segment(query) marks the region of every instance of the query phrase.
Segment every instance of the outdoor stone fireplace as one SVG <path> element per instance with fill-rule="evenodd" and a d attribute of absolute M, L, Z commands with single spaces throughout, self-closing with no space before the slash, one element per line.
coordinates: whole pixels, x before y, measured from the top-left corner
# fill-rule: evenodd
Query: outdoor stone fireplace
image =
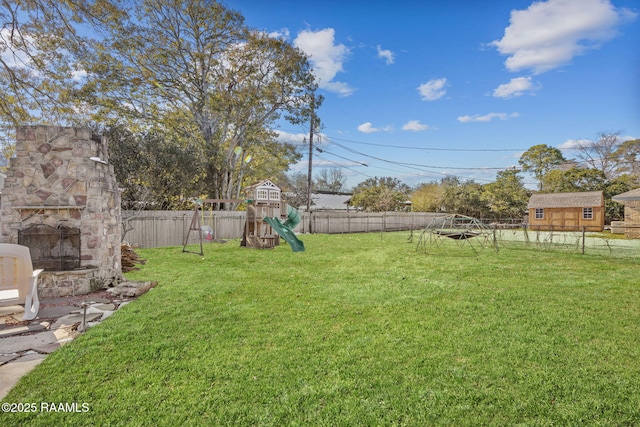
<path fill-rule="evenodd" d="M 43 269 L 46 271 L 62 271 L 80 269 L 80 229 L 61 226 L 55 228 L 45 224 L 36 224 L 18 231 L 18 244 L 29 247 L 32 263 L 34 269 Z"/>
<path fill-rule="evenodd" d="M 86 294 L 122 280 L 120 260 L 121 220 L 120 197 L 112 164 L 108 165 L 108 143 L 106 138 L 93 134 L 89 129 L 38 125 L 19 127 L 16 131 L 16 154 L 10 161 L 3 188 L 0 212 L 1 231 L 0 242 L 21 244 L 29 247 L 34 267 L 46 269 L 40 276 L 39 293 L 40 297 L 51 297 Z"/>

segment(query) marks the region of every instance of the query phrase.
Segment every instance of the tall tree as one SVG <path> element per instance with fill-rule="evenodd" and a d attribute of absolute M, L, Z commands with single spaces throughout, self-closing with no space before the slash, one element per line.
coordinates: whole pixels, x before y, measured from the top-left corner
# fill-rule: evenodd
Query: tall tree
<path fill-rule="evenodd" d="M 346 181 L 346 177 L 342 171 L 342 170 L 336 167 L 331 168 L 322 168 L 316 176 L 314 186 L 316 191 L 320 191 L 339 192 L 343 190 Z"/>
<path fill-rule="evenodd" d="M 443 188 L 444 196 L 444 201 L 443 208 L 445 212 L 477 217 L 481 217 L 489 215 L 489 210 L 486 204 L 482 199 L 482 186 L 472 180 L 468 180 L 464 181 L 457 177 L 446 177 L 441 180 L 441 184 Z"/>
<path fill-rule="evenodd" d="M 519 160 L 519 164 L 521 165 L 524 172 L 531 172 L 538 181 L 539 183 L 539 190 L 543 190 L 543 178 L 546 173 L 556 168 L 566 161 L 560 150 L 545 144 L 540 144 L 531 147 L 523 153 Z"/>
<path fill-rule="evenodd" d="M 291 147 L 277 144 L 274 134 L 267 130 L 281 114 L 294 121 L 305 120 L 306 105 L 316 86 L 306 57 L 284 41 L 271 38 L 247 28 L 241 15 L 212 0 L 57 0 L 19 0 L 0 4 L 3 27 L 0 33 L 0 86 L 4 95 L 0 101 L 0 133 L 24 121 L 80 125 L 99 123 L 107 127 L 126 120 L 128 128 L 139 136 L 151 129 L 162 134 L 165 140 L 182 145 L 174 150 L 199 153 L 189 165 L 192 175 L 200 179 L 210 197 L 236 198 L 245 182 L 252 178 L 252 171 L 280 173 L 299 157 Z"/>
<path fill-rule="evenodd" d="M 530 193 L 524 185 L 523 180 L 517 169 L 513 168 L 498 172 L 495 182 L 487 184 L 483 187 L 482 199 L 487 203 L 490 210 L 494 214 L 499 218 L 517 218 L 521 217 L 526 213 L 528 201 L 530 197 Z"/>
<path fill-rule="evenodd" d="M 122 198 L 122 206 L 126 209 L 192 209 L 194 196 L 201 194 L 198 187 L 198 178 L 191 166 L 197 161 L 197 152 L 166 139 L 166 134 L 153 130 L 135 133 L 123 124 L 116 123 L 108 127 L 93 126 L 93 129 L 108 138 L 110 155 L 109 159 L 114 168 L 118 182 L 123 189 Z"/>
<path fill-rule="evenodd" d="M 388 177 L 375 177 L 370 178 L 359 184 L 355 188 L 351 203 L 354 206 L 367 211 L 377 212 L 394 211 L 400 210 L 404 207 L 404 203 L 407 199 L 410 191 L 408 186 L 400 181 L 396 178 Z"/>
<path fill-rule="evenodd" d="M 561 170 L 557 169 L 549 172 L 543 177 L 543 188 L 547 191 L 552 193 L 573 192 L 596 191 L 602 191 L 606 184 L 607 180 L 603 172 L 599 169 L 579 167 L 574 167 L 567 170 Z"/>
<path fill-rule="evenodd" d="M 116 20 L 121 19 L 124 15 L 120 0 L 13 0 L 0 3 L 0 78 L 0 128 L 5 134 L 17 125 L 26 122 L 70 123 L 82 113 L 75 103 L 74 93 L 83 79 L 84 71 L 79 64 L 78 57 L 83 55 L 89 44 L 81 29 L 101 35 Z"/>
<path fill-rule="evenodd" d="M 298 173 L 293 173 L 287 176 L 286 182 L 281 186 L 283 193 L 287 193 L 284 196 L 288 204 L 297 209 L 304 207 L 306 207 L 307 201 L 307 175 L 303 173 L 297 172 Z M 313 206 L 313 201 L 310 202 Z"/>
<path fill-rule="evenodd" d="M 435 181 L 421 184 L 415 189 L 411 196 L 412 206 L 412 211 L 423 212 L 441 212 L 444 205 L 444 190 L 440 182 Z"/>
<path fill-rule="evenodd" d="M 636 185 L 640 185 L 640 139 L 635 139 L 622 142 L 613 154 L 617 161 L 617 172 L 621 174 L 629 174 L 636 184 Z"/>
<path fill-rule="evenodd" d="M 141 0 L 135 9 L 136 18 L 124 21 L 106 38 L 95 43 L 95 57 L 87 57 L 83 64 L 89 73 L 89 80 L 82 93 L 89 104 L 102 106 L 97 115 L 103 121 L 116 116 L 151 123 L 180 135 L 180 139 L 200 153 L 201 164 L 195 165 L 203 170 L 208 196 L 214 198 L 238 198 L 242 186 L 247 154 L 260 152 L 274 160 L 276 156 L 258 148 L 275 142 L 275 135 L 267 130 L 283 114 L 290 120 L 302 120 L 307 106 L 317 87 L 308 61 L 302 52 L 285 42 L 247 28 L 241 15 L 212 0 Z"/>
<path fill-rule="evenodd" d="M 622 142 L 620 135 L 621 131 L 615 133 L 600 133 L 597 140 L 581 143 L 578 147 L 578 157 L 584 164 L 590 168 L 601 170 L 607 179 L 614 179 L 618 174 L 617 170 L 620 163 L 617 152 Z"/>

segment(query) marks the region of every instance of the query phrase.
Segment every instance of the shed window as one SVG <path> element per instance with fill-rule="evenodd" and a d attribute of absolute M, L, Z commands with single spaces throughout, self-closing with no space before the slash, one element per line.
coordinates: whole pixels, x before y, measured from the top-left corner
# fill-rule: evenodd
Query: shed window
<path fill-rule="evenodd" d="M 280 193 L 279 191 L 271 190 L 269 192 L 269 200 L 280 200 Z"/>
<path fill-rule="evenodd" d="M 535 211 L 535 219 L 544 219 L 544 209 L 542 208 L 536 208 Z"/>
<path fill-rule="evenodd" d="M 257 199 L 262 200 L 267 200 L 268 198 L 268 190 L 259 189 L 258 191 L 257 189 Z"/>
<path fill-rule="evenodd" d="M 589 207 L 590 208 L 583 208 L 583 219 L 593 219 L 593 208 Z"/>

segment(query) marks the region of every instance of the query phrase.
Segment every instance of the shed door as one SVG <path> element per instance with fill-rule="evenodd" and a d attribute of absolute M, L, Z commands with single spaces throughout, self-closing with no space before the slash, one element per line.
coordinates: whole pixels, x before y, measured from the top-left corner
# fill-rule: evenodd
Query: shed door
<path fill-rule="evenodd" d="M 575 229 L 579 224 L 579 220 L 578 215 L 576 210 L 565 210 L 559 209 L 551 212 L 551 219 L 550 217 L 551 224 L 554 228 L 559 230 L 566 229 Z"/>

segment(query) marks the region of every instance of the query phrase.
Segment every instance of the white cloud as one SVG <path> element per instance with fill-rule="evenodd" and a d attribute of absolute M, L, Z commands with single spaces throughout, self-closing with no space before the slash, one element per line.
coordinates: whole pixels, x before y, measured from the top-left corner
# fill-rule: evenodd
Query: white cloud
<path fill-rule="evenodd" d="M 268 36 L 272 38 L 279 39 L 288 40 L 290 36 L 290 32 L 288 28 L 287 29 L 286 27 L 279 30 L 268 33 Z"/>
<path fill-rule="evenodd" d="M 356 90 L 347 83 L 343 82 L 337 82 L 331 81 L 318 85 L 322 88 L 328 91 L 336 93 L 342 97 L 350 96 Z"/>
<path fill-rule="evenodd" d="M 444 88 L 447 82 L 446 78 L 442 78 L 438 79 L 433 79 L 421 85 L 417 88 L 420 94 L 422 99 L 426 101 L 433 101 L 438 99 L 442 97 L 446 94 L 446 90 L 442 88 Z"/>
<path fill-rule="evenodd" d="M 380 45 L 377 46 L 378 57 L 383 59 L 385 60 L 387 65 L 390 65 L 394 63 L 394 53 L 390 50 L 382 49 Z"/>
<path fill-rule="evenodd" d="M 489 122 L 495 118 L 502 120 L 506 120 L 512 118 L 518 117 L 520 113 L 509 113 L 511 114 L 503 113 L 491 113 L 484 115 L 477 115 L 471 116 L 467 115 L 458 117 L 457 120 L 462 123 L 473 122 Z"/>
<path fill-rule="evenodd" d="M 505 84 L 500 85 L 494 90 L 493 95 L 495 97 L 504 98 L 508 98 L 521 96 L 524 92 L 529 91 L 534 91 L 540 88 L 540 86 L 534 87 L 532 81 L 531 77 L 518 77 L 510 80 L 510 82 Z"/>
<path fill-rule="evenodd" d="M 309 56 L 319 87 L 329 91 L 337 93 L 342 96 L 350 96 L 355 90 L 346 83 L 333 80 L 339 72 L 343 72 L 343 65 L 349 53 L 349 49 L 344 45 L 335 43 L 335 31 L 332 27 L 316 31 L 308 30 L 300 31 L 294 41 L 293 44 L 304 52 Z"/>
<path fill-rule="evenodd" d="M 580 139 L 578 140 L 570 139 L 558 145 L 557 149 L 578 149 L 582 147 L 586 147 L 592 145 L 594 142 L 590 140 L 586 139 Z"/>
<path fill-rule="evenodd" d="M 282 143 L 290 143 L 296 145 L 301 145 L 306 144 L 306 138 L 308 138 L 308 134 L 301 133 L 295 134 L 290 133 L 279 130 L 274 130 L 277 134 L 277 140 Z"/>
<path fill-rule="evenodd" d="M 83 69 L 77 69 L 73 71 L 72 70 L 71 76 L 72 74 L 72 80 L 77 81 L 81 81 L 85 78 L 87 77 L 88 73 Z"/>
<path fill-rule="evenodd" d="M 426 130 L 430 127 L 429 126 L 425 124 L 421 124 L 419 120 L 411 120 L 403 125 L 402 130 L 411 131 L 422 131 Z"/>
<path fill-rule="evenodd" d="M 374 127 L 371 122 L 366 122 L 361 124 L 357 127 L 357 131 L 368 134 L 368 133 L 381 132 L 379 131 L 389 132 L 393 130 L 392 126 L 387 126 L 380 128 Z"/>
<path fill-rule="evenodd" d="M 597 48 L 616 35 L 616 27 L 625 21 L 633 19 L 638 15 L 626 9 L 617 9 L 607 0 L 549 0 L 533 2 L 527 10 L 511 10 L 510 25 L 506 28 L 502 39 L 491 42 L 501 54 L 509 56 L 505 63 L 508 70 L 513 71 L 528 69 L 536 73 L 541 73 L 558 67 L 571 61 L 575 56 L 580 55 L 591 49 Z"/>
<path fill-rule="evenodd" d="M 357 127 L 357 131 L 364 133 L 371 133 L 380 131 L 380 129 L 373 127 L 372 123 L 370 122 L 365 122 Z"/>

